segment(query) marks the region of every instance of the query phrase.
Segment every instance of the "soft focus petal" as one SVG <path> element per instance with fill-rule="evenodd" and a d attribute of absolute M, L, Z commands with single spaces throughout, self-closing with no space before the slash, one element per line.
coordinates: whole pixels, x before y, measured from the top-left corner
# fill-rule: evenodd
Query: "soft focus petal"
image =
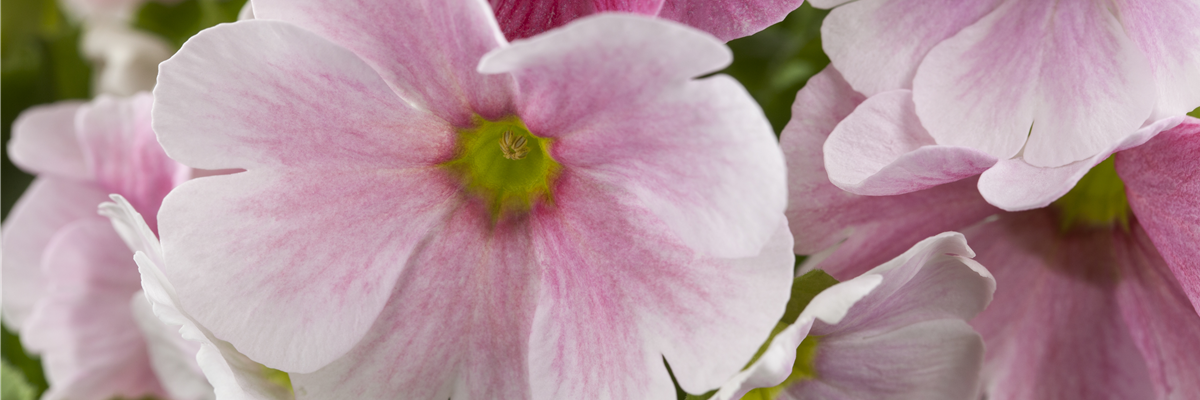
<path fill-rule="evenodd" d="M 124 20 L 91 20 L 86 25 L 80 48 L 81 53 L 91 62 L 94 69 L 92 90 L 96 93 L 123 96 L 129 96 L 141 91 L 148 91 L 154 88 L 159 64 L 169 58 L 173 52 L 172 46 L 159 36 L 132 27 Z"/>
<path fill-rule="evenodd" d="M 486 0 L 436 0 L 379 2 L 366 0 L 254 0 L 254 12 L 257 19 L 278 19 L 298 25 L 352 51 L 368 63 L 403 97 L 420 108 L 426 109 L 457 127 L 469 127 L 474 113 L 494 121 L 513 112 L 510 98 L 514 89 L 511 77 L 504 75 L 479 75 L 475 68 L 483 54 L 506 44 Z"/>
<path fill-rule="evenodd" d="M 15 329 L 22 328 L 34 307 L 44 296 L 46 282 L 42 268 L 48 245 L 63 228 L 72 222 L 95 216 L 95 206 L 104 201 L 106 193 L 93 186 L 53 177 L 42 177 L 35 180 L 17 202 L 4 222 L 3 241 L 3 267 L 4 283 L 3 316 L 5 325 Z"/>
<path fill-rule="evenodd" d="M 84 159 L 83 152 L 76 136 L 75 115 L 83 103 L 74 101 L 67 101 L 48 105 L 32 107 L 19 115 L 12 125 L 12 137 L 8 144 L 8 154 L 12 162 L 28 172 L 43 175 L 51 175 L 76 180 L 86 180 L 92 178 L 92 173 Z"/>
<path fill-rule="evenodd" d="M 1131 39 L 1147 56 L 1154 74 L 1158 98 L 1155 118 L 1185 114 L 1200 105 L 1200 67 L 1200 45 L 1200 23 L 1200 3 L 1193 0 L 1160 0 L 1152 3 L 1116 2 L 1123 26 Z"/>
<path fill-rule="evenodd" d="M 829 56 L 832 65 L 844 74 L 853 87 L 860 92 L 871 95 L 890 90 L 912 88 L 912 80 L 921 61 L 934 46 L 976 21 L 995 7 L 999 0 L 932 1 L 924 0 L 859 0 L 833 9 L 824 20 L 821 27 L 823 48 Z M 829 0 L 817 0 L 810 3 L 822 8 L 834 6 Z"/>
<path fill-rule="evenodd" d="M 916 72 L 913 89 L 917 112 L 925 126 L 939 144 L 974 148 L 1005 160 L 1023 151 L 1025 161 L 1037 167 L 1058 167 L 1093 156 L 1138 129 L 1151 113 L 1155 96 L 1153 76 L 1145 56 L 1125 34 L 1119 21 L 1102 2 L 1083 0 L 1049 2 L 1038 0 L 1010 0 L 977 22 L 932 49 Z"/>
<path fill-rule="evenodd" d="M 47 247 L 43 262 L 45 274 L 56 278 L 48 282 L 45 296 L 21 331 L 22 340 L 30 351 L 41 353 L 51 389 L 43 399 L 106 400 L 113 397 L 136 398 L 165 395 L 151 366 L 143 336 L 134 322 L 129 297 L 138 290 L 138 281 L 131 258 L 132 254 L 116 234 L 107 220 L 94 216 L 73 223 L 63 229 Z"/>
<path fill-rule="evenodd" d="M 488 230 L 489 216 L 483 206 L 464 206 L 446 218 L 446 224 L 410 261 L 387 306 L 363 340 L 344 357 L 311 374 L 292 375 L 296 392 L 301 399 L 359 398 L 366 399 L 393 398 L 443 400 L 448 398 L 491 399 L 524 399 L 530 397 L 527 357 L 529 337 L 537 291 L 537 263 L 531 248 L 528 220 L 502 221 Z"/>
<path fill-rule="evenodd" d="M 311 372 L 341 356 L 360 340 L 385 305 L 411 254 L 432 228 L 440 224 L 458 188 L 442 170 L 429 169 L 381 170 L 374 173 L 330 171 L 284 174 L 268 171 L 255 171 L 197 179 L 180 186 L 163 202 L 161 233 L 166 262 L 166 274 L 177 287 L 183 305 L 197 321 L 253 359 L 289 372 Z"/>
<path fill-rule="evenodd" d="M 966 230 L 967 238 L 979 255 L 976 260 L 988 266 L 996 278 L 998 290 L 989 308 L 971 322 L 982 335 L 988 348 L 984 369 L 984 389 L 988 398 L 998 400 L 1152 399 L 1154 394 L 1145 363 L 1130 335 L 1127 321 L 1123 317 L 1117 301 L 1118 273 L 1110 229 L 1090 229 L 1061 233 L 1057 220 L 1050 209 L 1017 214 L 1003 214 L 998 220 Z"/>
<path fill-rule="evenodd" d="M 730 50 L 709 35 L 681 25 L 640 16 L 609 14 L 585 18 L 563 28 L 489 54 L 479 66 L 486 73 L 513 72 L 522 89 L 519 107 L 523 121 L 535 134 L 556 139 L 551 153 L 560 163 L 612 184 L 633 189 L 640 201 L 693 248 L 718 257 L 745 257 L 757 254 L 776 228 L 786 200 L 783 159 L 770 127 L 757 105 L 739 84 L 724 75 L 697 81 L 689 79 L 725 66 L 730 60 Z"/>
<path fill-rule="evenodd" d="M 155 91 L 154 128 L 168 154 L 176 160 L 193 167 L 207 169 L 274 167 L 305 167 L 339 169 L 409 165 L 445 161 L 452 157 L 455 136 L 452 129 L 428 114 L 412 108 L 388 89 L 377 73 L 349 51 L 314 34 L 282 22 L 256 20 L 215 27 L 192 37 L 176 55 L 162 65 L 161 81 Z"/>
<path fill-rule="evenodd" d="M 1200 318 L 1165 262 L 1140 227 L 1135 224 L 1133 232 L 1118 235 L 1115 247 L 1123 278 L 1117 289 L 1117 301 L 1121 311 L 1128 324 L 1136 345 L 1145 359 L 1158 399 L 1169 400 L 1193 398 L 1200 390 L 1200 380 L 1194 379 L 1196 371 L 1200 371 L 1200 337 L 1195 333 L 1200 332 Z"/>
<path fill-rule="evenodd" d="M 804 0 L 664 0 L 658 13 L 659 17 L 680 22 L 705 31 L 725 41 L 751 35 L 779 22 L 802 4 Z"/>
<path fill-rule="evenodd" d="M 894 195 L 914 192 L 979 174 L 997 162 L 996 158 L 967 147 L 937 145 L 934 140 L 922 126 L 914 110 L 911 91 L 895 90 L 871 96 L 836 126 L 824 144 L 825 166 L 830 180 L 840 188 L 859 195 Z"/>
<path fill-rule="evenodd" d="M 776 234 L 759 255 L 741 259 L 715 259 L 689 249 L 649 212 L 638 208 L 630 194 L 615 193 L 604 183 L 566 173 L 560 179 L 556 207 L 534 215 L 535 248 L 543 267 L 541 298 L 532 326 L 530 366 L 534 399 L 585 398 L 662 398 L 672 396 L 672 385 L 662 360 L 669 362 L 682 389 L 692 393 L 702 393 L 719 386 L 743 366 L 769 334 L 783 312 L 791 281 L 792 267 L 791 242 L 780 219 L 776 219 Z"/>
<path fill-rule="evenodd" d="M 1142 145 L 1160 133 L 1177 125 L 1182 121 L 1184 117 L 1174 117 L 1158 121 L 1139 130 L 1090 158 L 1058 167 L 1045 168 L 1033 165 L 1021 158 L 1003 160 L 980 175 L 979 182 L 979 192 L 989 203 L 1009 211 L 1019 211 L 1045 207 L 1071 190 L 1075 185 L 1089 170 L 1117 152 Z"/>
<path fill-rule="evenodd" d="M 793 117 L 781 135 L 781 143 L 788 163 L 790 200 L 787 215 L 795 237 L 795 251 L 799 254 L 814 254 L 825 251 L 816 265 L 841 280 L 851 279 L 902 253 L 918 241 L 938 233 L 970 225 L 998 211 L 979 196 L 974 179 L 968 179 L 901 196 L 871 197 L 855 195 L 844 191 L 829 182 L 824 166 L 823 143 L 840 120 L 850 113 L 865 98 L 850 88 L 834 68 L 828 68 L 812 78 L 798 94 L 792 109 Z"/>
<path fill-rule="evenodd" d="M 527 38 L 566 24 L 576 19 L 599 12 L 622 12 L 635 13 L 652 16 L 658 13 L 660 7 L 664 7 L 663 0 L 619 0 L 615 1 L 595 0 L 490 0 L 500 27 L 510 40 Z"/>
<path fill-rule="evenodd" d="M 1193 306 L 1200 308 L 1200 221 L 1200 160 L 1200 120 L 1189 118 L 1182 124 L 1160 134 L 1142 146 L 1119 153 L 1116 157 L 1116 168 L 1124 183 L 1131 208 L 1191 300 Z"/>
<path fill-rule="evenodd" d="M 144 293 L 139 291 L 132 296 L 131 305 L 134 319 L 145 339 L 151 363 L 156 376 L 172 399 L 179 400 L 214 400 L 214 392 L 212 387 L 204 376 L 196 360 L 196 355 L 200 348 L 200 343 L 185 340 L 174 326 L 168 326 L 155 316 L 150 303 Z"/>

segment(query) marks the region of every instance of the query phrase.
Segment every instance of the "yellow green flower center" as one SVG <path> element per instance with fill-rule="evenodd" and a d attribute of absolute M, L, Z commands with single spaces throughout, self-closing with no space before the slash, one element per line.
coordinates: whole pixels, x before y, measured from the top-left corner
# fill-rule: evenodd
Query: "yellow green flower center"
<path fill-rule="evenodd" d="M 551 185 L 562 168 L 551 156 L 549 150 L 552 139 L 534 136 L 519 118 L 511 116 L 495 121 L 487 120 L 481 117 L 475 117 L 473 127 L 459 130 L 457 157 L 441 165 L 459 176 L 466 190 L 485 202 L 494 219 L 499 219 L 504 213 L 529 211 L 536 202 L 552 201 Z"/>
<path fill-rule="evenodd" d="M 1060 212 L 1061 227 L 1065 230 L 1081 224 L 1091 226 L 1112 226 L 1116 224 L 1127 229 L 1130 209 L 1126 196 L 1124 185 L 1116 171 L 1113 156 L 1108 159 L 1094 167 L 1079 181 L 1073 189 L 1053 203 Z"/>

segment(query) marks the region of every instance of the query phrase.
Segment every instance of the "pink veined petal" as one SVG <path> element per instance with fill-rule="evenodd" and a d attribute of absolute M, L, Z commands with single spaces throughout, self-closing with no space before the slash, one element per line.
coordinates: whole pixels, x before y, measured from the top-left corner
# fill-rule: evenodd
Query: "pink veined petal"
<path fill-rule="evenodd" d="M 1115 250 L 1121 269 L 1122 280 L 1117 289 L 1117 301 L 1123 316 L 1127 320 L 1134 342 L 1145 359 L 1158 399 L 1182 400 L 1191 398 L 1200 392 L 1200 380 L 1194 379 L 1196 371 L 1200 370 L 1200 337 L 1195 333 L 1200 332 L 1200 318 L 1167 265 L 1144 232 L 1135 223 L 1133 232 L 1117 234 Z"/>
<path fill-rule="evenodd" d="M 738 259 L 720 259 L 702 255 L 683 244 L 650 212 L 639 207 L 631 194 L 618 192 L 608 184 L 566 171 L 559 181 L 555 206 L 542 209 L 533 215 L 534 244 L 542 269 L 540 296 L 530 339 L 530 370 L 533 399 L 588 398 L 669 398 L 674 391 L 663 360 L 670 363 L 681 388 L 692 393 L 702 393 L 717 387 L 744 366 L 775 325 L 783 311 L 792 275 L 791 240 L 779 218 L 776 233 L 759 255 Z"/>
<path fill-rule="evenodd" d="M 663 5 L 663 0 L 551 0 L 547 1 L 515 0 L 489 0 L 500 27 L 509 40 L 515 40 L 531 37 L 551 29 L 562 26 L 576 19 L 600 12 L 626 12 L 654 16 Z"/>
<path fill-rule="evenodd" d="M 74 221 L 95 216 L 95 206 L 105 201 L 105 193 L 92 185 L 46 175 L 35 180 L 13 207 L 3 226 L 3 271 L 4 278 L 3 299 L 3 312 L 4 324 L 15 329 L 21 329 L 35 306 L 45 295 L 46 279 L 42 269 L 47 247 L 59 231 Z"/>
<path fill-rule="evenodd" d="M 799 254 L 822 254 L 816 265 L 842 280 L 851 279 L 902 253 L 919 241 L 935 234 L 968 226 L 998 211 L 980 197 L 975 187 L 975 179 L 970 178 L 917 192 L 898 196 L 870 197 L 848 193 L 833 185 L 828 179 L 824 164 L 823 143 L 839 121 L 851 112 L 865 97 L 854 92 L 835 69 L 828 68 L 812 78 L 798 94 L 792 109 L 793 117 L 781 135 L 781 145 L 787 158 L 790 199 L 787 214 L 796 241 L 794 250 Z"/>
<path fill-rule="evenodd" d="M 728 41 L 753 34 L 781 21 L 791 12 L 803 4 L 802 0 L 666 0 L 658 12 L 659 17 L 680 22 L 710 33 L 724 41 Z"/>
<path fill-rule="evenodd" d="M 1200 120 L 1189 118 L 1180 125 L 1163 132 L 1142 146 L 1118 153 L 1116 157 L 1116 169 L 1126 186 L 1127 197 L 1133 211 L 1191 300 L 1193 306 L 1200 309 L 1200 240 L 1200 209 L 1197 205 L 1200 198 L 1200 160 L 1196 159 L 1200 151 Z"/>
<path fill-rule="evenodd" d="M 476 68 L 480 58 L 489 51 L 504 46 L 506 42 L 486 0 L 433 0 L 380 2 L 367 0 L 259 0 L 254 2 L 254 15 L 260 19 L 275 19 L 293 23 L 352 51 L 372 66 L 395 91 L 415 106 L 428 110 L 456 127 L 468 127 L 475 113 L 494 121 L 513 112 L 511 99 L 515 90 L 511 77 L 504 75 L 487 76 L 478 74 Z"/>
<path fill-rule="evenodd" d="M 1014 158 L 1001 161 L 980 175 L 978 187 L 979 192 L 990 203 L 1007 211 L 1020 211 L 1045 207 L 1069 192 L 1088 171 L 1115 153 L 1142 145 L 1160 133 L 1183 122 L 1183 117 L 1173 117 L 1157 121 L 1139 130 L 1088 159 L 1075 162 L 1059 167 L 1040 167 L 1030 164 L 1022 158 Z"/>
<path fill-rule="evenodd" d="M 170 157 L 190 166 L 203 169 L 300 167 L 325 169 L 394 168 L 445 161 L 453 156 L 455 135 L 453 129 L 427 113 L 412 108 L 388 89 L 379 75 L 351 52 L 312 33 L 283 22 L 255 20 L 219 26 L 192 37 L 173 58 L 163 63 L 154 98 L 154 129 Z"/>
<path fill-rule="evenodd" d="M 868 96 L 891 90 L 912 88 L 912 80 L 921 61 L 934 46 L 973 23 L 996 7 L 998 0 L 941 1 L 915 0 L 860 0 L 832 9 L 822 24 L 822 42 L 833 66 L 843 73 L 854 88 Z M 826 9 L 826 2 L 818 0 L 810 3 Z"/>
<path fill-rule="evenodd" d="M 938 145 L 922 126 L 914 110 L 911 90 L 894 90 L 869 97 L 839 123 L 824 143 L 825 165 L 830 180 L 839 187 L 855 194 L 876 196 L 905 194 L 952 182 L 979 174 L 997 162 L 996 158 L 968 147 Z"/>
<path fill-rule="evenodd" d="M 1001 219 L 966 230 L 967 238 L 979 255 L 974 259 L 987 266 L 996 279 L 998 289 L 990 306 L 971 322 L 983 337 L 988 350 L 984 366 L 984 391 L 989 399 L 1018 400 L 1151 399 L 1154 393 L 1145 363 L 1129 332 L 1129 322 L 1122 317 L 1116 294 L 1119 283 L 1111 232 L 1108 228 L 1061 233 L 1057 220 L 1050 209 L 1014 214 L 1002 214 Z"/>
<path fill-rule="evenodd" d="M 757 254 L 773 234 L 786 201 L 784 167 L 781 153 L 769 125 L 756 104 L 740 85 L 724 74 L 701 80 L 690 79 L 728 64 L 731 53 L 721 42 L 702 32 L 674 23 L 641 16 L 609 14 L 584 18 L 568 26 L 489 54 L 479 65 L 484 73 L 509 72 L 516 76 L 522 90 L 518 105 L 521 117 L 534 134 L 555 139 L 551 152 L 560 163 L 621 187 L 632 188 L 638 199 L 691 247 L 717 257 L 745 257 Z M 608 61 L 614 59 L 626 61 L 621 66 Z"/>
<path fill-rule="evenodd" d="M 503 220 L 490 227 L 490 216 L 482 205 L 469 203 L 450 214 L 442 228 L 412 257 L 384 312 L 354 349 L 328 366 L 309 374 L 292 374 L 292 382 L 299 399 L 373 399 L 392 398 L 442 400 L 449 398 L 486 399 L 529 399 L 530 393 L 527 359 L 529 338 L 538 286 L 539 267 L 533 253 L 528 219 Z"/>
<path fill-rule="evenodd" d="M 1023 150 L 1023 158 L 1033 166 L 1058 167 L 1093 156 L 1139 128 L 1150 115 L 1155 102 L 1153 75 L 1145 56 L 1126 35 L 1118 20 L 1103 3 L 1090 0 L 1047 1 L 1036 0 L 1009 0 L 988 15 L 932 49 L 916 72 L 913 88 L 917 112 L 925 126 L 939 144 L 971 147 L 1002 159 L 1013 157 Z"/>
<path fill-rule="evenodd" d="M 76 101 L 66 101 L 47 105 L 32 107 L 23 113 L 13 122 L 11 139 L 8 144 L 8 154 L 14 164 L 29 172 L 41 175 L 51 175 L 74 180 L 89 180 L 94 176 L 84 159 L 83 152 L 76 137 L 75 116 L 77 112 L 84 103 Z"/>
<path fill-rule="evenodd" d="M 51 388 L 43 398 L 50 400 L 107 400 L 113 397 L 136 398 L 165 395 L 148 358 L 145 340 L 134 322 L 129 300 L 139 289 L 132 253 L 115 233 L 107 219 L 93 216 L 70 224 L 47 247 L 43 265 L 45 275 L 55 277 L 48 281 L 46 295 L 20 332 L 27 349 L 41 353 Z"/>
<path fill-rule="evenodd" d="M 214 395 L 213 387 L 205 377 L 196 360 L 196 355 L 200 348 L 200 343 L 185 340 L 180 334 L 177 327 L 166 325 L 154 315 L 151 304 L 143 292 L 139 291 L 132 296 L 131 302 L 132 316 L 145 340 L 151 365 L 156 376 L 172 400 L 205 400 L 212 399 Z"/>
<path fill-rule="evenodd" d="M 793 384 L 786 389 L 780 400 L 898 399 L 910 400 L 954 400 L 972 398 L 978 392 L 978 375 L 984 355 L 983 343 L 978 334 L 964 321 L 955 319 L 938 319 L 902 326 L 887 331 L 822 337 L 813 363 L 818 377 Z"/>
<path fill-rule="evenodd" d="M 1152 119 L 1185 114 L 1200 105 L 1200 72 L 1200 45 L 1200 25 L 1196 24 L 1200 17 L 1200 3 L 1193 0 L 1163 0 L 1151 3 L 1123 2 L 1116 3 L 1122 23 L 1131 40 L 1145 53 L 1153 71 L 1158 95 L 1155 114 Z"/>
<path fill-rule="evenodd" d="M 287 174 L 271 171 L 255 171 L 197 179 L 181 185 L 166 198 L 160 216 L 166 276 L 176 285 L 183 307 L 200 323 L 253 359 L 273 368 L 302 373 L 314 371 L 349 351 L 368 330 L 385 305 L 410 256 L 432 229 L 439 225 L 447 209 L 457 202 L 458 185 L 443 170 L 431 168 L 366 171 L 315 171 Z"/>
<path fill-rule="evenodd" d="M 170 190 L 187 178 L 187 168 L 169 158 L 159 144 L 151 125 L 151 108 L 154 97 L 144 92 L 126 99 L 102 95 L 81 108 L 76 118 L 76 130 L 84 156 L 94 174 L 95 181 L 105 192 L 121 194 L 143 213 L 148 216 L 147 221 L 152 230 L 157 228 L 157 214 L 162 200 Z"/>

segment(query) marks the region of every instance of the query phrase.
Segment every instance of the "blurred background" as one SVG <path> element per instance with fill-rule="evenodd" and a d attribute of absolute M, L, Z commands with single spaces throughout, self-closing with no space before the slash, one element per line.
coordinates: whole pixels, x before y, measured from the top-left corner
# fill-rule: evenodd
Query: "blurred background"
<path fill-rule="evenodd" d="M 87 100 L 101 92 L 121 94 L 140 83 L 127 81 L 132 78 L 105 76 L 104 63 L 131 62 L 131 58 L 166 58 L 190 37 L 201 30 L 220 23 L 234 21 L 246 0 L 196 0 L 149 2 L 124 0 L 127 4 L 118 16 L 101 20 L 80 17 L 91 10 L 80 11 L 81 0 L 0 0 L 0 120 L 5 150 L 10 137 L 12 123 L 22 111 L 32 106 L 67 100 Z M 790 118 L 790 108 L 798 89 L 830 62 L 822 50 L 819 28 L 826 12 L 805 4 L 780 23 L 752 36 L 729 42 L 734 54 L 734 62 L 723 72 L 740 80 L 762 107 L 778 135 Z M 1 389 L 3 399 L 39 398 L 47 387 L 40 360 L 24 351 L 17 335 L 4 326 L 0 343 L 3 362 Z M 1 152 L 2 174 L 0 178 L 0 219 L 4 217 L 34 178 L 12 165 L 6 152 Z M 121 41 L 150 49 L 132 53 L 106 46 L 107 41 Z M 143 74 L 145 79 L 154 76 L 152 68 Z M 105 0 L 111 4 L 122 0 Z"/>

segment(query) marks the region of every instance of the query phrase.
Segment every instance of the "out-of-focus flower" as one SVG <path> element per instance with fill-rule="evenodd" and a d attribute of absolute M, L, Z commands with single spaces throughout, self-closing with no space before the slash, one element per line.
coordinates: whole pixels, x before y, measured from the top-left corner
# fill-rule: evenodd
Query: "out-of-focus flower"
<path fill-rule="evenodd" d="M 824 146 L 829 177 L 837 186 L 860 195 L 893 195 L 909 193 L 980 174 L 978 189 L 989 202 L 1010 212 L 1044 207 L 1069 191 L 1084 174 L 1116 152 L 1140 145 L 1158 132 L 1174 126 L 1185 113 L 1200 105 L 1200 23 L 1200 2 L 1193 0 L 1164 0 L 1150 4 L 1088 0 L 1053 1 L 1029 0 L 975 0 L 950 3 L 920 0 L 818 0 L 813 5 L 833 8 L 823 25 L 823 42 L 833 64 L 856 91 L 870 97 L 837 127 Z"/>
<path fill-rule="evenodd" d="M 131 251 L 125 247 L 106 219 L 96 215 L 95 208 L 111 193 L 122 194 L 147 215 L 155 216 L 165 194 L 185 178 L 190 170 L 168 158 L 160 147 L 150 126 L 151 95 L 142 94 L 126 99 L 102 96 L 90 103 L 67 102 L 32 108 L 16 119 L 8 151 L 13 163 L 38 176 L 7 218 L 3 234 L 4 323 L 19 330 L 26 348 L 41 355 L 51 387 L 43 399 L 104 400 L 117 396 L 129 398 L 175 394 L 168 387 L 165 391 L 151 366 L 145 339 L 135 322 L 130 300 L 140 287 Z"/>
<path fill-rule="evenodd" d="M 176 370 L 189 369 L 191 365 L 197 365 L 203 372 L 203 377 L 186 370 L 173 375 L 178 381 L 176 387 L 193 386 L 197 391 L 206 390 L 209 398 L 228 400 L 283 400 L 294 398 L 287 388 L 269 379 L 267 369 L 236 351 L 230 344 L 215 337 L 180 308 L 174 289 L 161 270 L 163 259 L 160 243 L 142 217 L 127 200 L 118 195 L 112 195 L 113 202 L 100 205 L 101 214 L 109 217 L 114 228 L 134 252 L 144 291 L 134 297 L 135 311 L 149 312 L 154 324 L 140 321 L 157 329 L 168 327 L 165 331 L 173 334 L 151 337 L 151 353 L 159 364 L 174 364 Z M 181 338 L 199 344 L 199 350 L 183 349 L 175 341 Z"/>
<path fill-rule="evenodd" d="M 693 80 L 730 62 L 729 49 L 710 35 L 676 23 L 639 16 L 610 14 L 585 18 L 556 31 L 508 45 L 485 1 L 254 1 L 253 20 L 218 26 L 194 37 L 162 67 L 154 107 L 154 127 L 171 157 L 197 168 L 244 168 L 247 172 L 188 181 L 167 197 L 161 214 L 166 276 L 175 286 L 181 306 L 200 324 L 254 360 L 289 373 L 299 398 L 595 398 L 670 397 L 674 391 L 664 357 L 682 388 L 699 393 L 719 386 L 749 359 L 784 310 L 794 260 L 783 214 L 786 194 L 782 156 L 765 117 L 742 87 L 725 75 Z"/>
<path fill-rule="evenodd" d="M 94 93 L 128 96 L 138 92 L 152 90 L 155 83 L 158 64 L 170 57 L 173 51 L 168 43 L 156 36 L 131 28 L 124 21 L 100 20 L 89 22 L 86 26 L 81 48 L 82 52 L 92 63 L 94 73 L 93 82 Z"/>
<path fill-rule="evenodd" d="M 902 255 L 860 276 L 821 291 L 801 312 L 795 323 L 779 333 L 760 358 L 716 393 L 715 399 L 737 399 L 758 388 L 750 398 L 777 399 L 976 399 L 984 351 L 982 338 L 966 323 L 987 306 L 995 289 L 995 281 L 984 267 L 969 258 L 974 255 L 961 234 L 950 232 L 923 240 Z"/>
<path fill-rule="evenodd" d="M 726 41 L 750 35 L 783 20 L 786 15 L 801 5 L 804 0 L 642 0 L 620 1 L 586 0 L 490 0 L 501 28 L 505 35 L 511 40 L 530 37 L 582 17 L 601 12 L 625 12 L 659 17 L 683 23 L 708 32 Z"/>
<path fill-rule="evenodd" d="M 984 389 L 988 399 L 1177 399 L 1200 392 L 1194 373 L 1200 368 L 1200 318 L 1194 305 L 1200 296 L 1200 255 L 1195 244 L 1200 241 L 1200 185 L 1200 158 L 1200 121 L 1191 118 L 1167 120 L 1141 132 L 1141 145 L 1121 151 L 1083 178 L 1076 190 L 1049 208 L 1013 213 L 994 208 L 978 193 L 974 177 L 902 195 L 872 197 L 855 195 L 838 189 L 825 177 L 822 144 L 842 119 L 868 105 L 871 101 L 853 89 L 832 67 L 813 78 L 797 96 L 792 120 L 780 139 L 789 163 L 790 188 L 789 223 L 795 227 L 796 253 L 817 255 L 805 268 L 818 267 L 841 279 L 856 276 L 932 232 L 961 229 L 979 255 L 974 259 L 990 268 L 999 288 L 990 307 L 971 322 L 983 336 L 988 349 L 984 367 Z"/>

